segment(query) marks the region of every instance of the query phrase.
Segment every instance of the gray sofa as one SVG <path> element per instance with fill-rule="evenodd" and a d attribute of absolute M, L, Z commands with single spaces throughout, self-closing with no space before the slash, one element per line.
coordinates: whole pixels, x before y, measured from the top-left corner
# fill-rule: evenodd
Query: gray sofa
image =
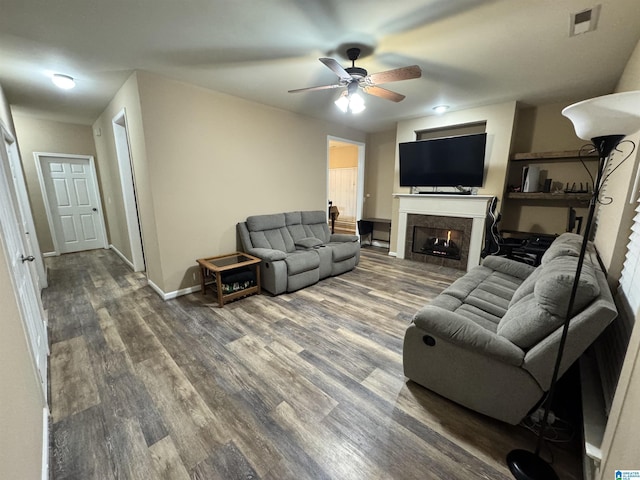
<path fill-rule="evenodd" d="M 538 404 L 549 389 L 582 239 L 578 234 L 566 233 L 559 236 L 543 256 L 539 267 L 534 267 L 501 257 L 487 256 L 481 265 L 470 270 L 415 314 L 404 338 L 403 360 L 405 376 L 423 386 L 471 409 L 511 424 L 518 424 Z M 576 302 L 571 320 L 560 371 L 561 376 L 616 316 L 617 312 L 605 276 L 599 266 L 593 246 L 590 243 L 580 280 Z"/>
<path fill-rule="evenodd" d="M 263 260 L 260 271 L 262 288 L 275 295 L 285 292 L 291 292 L 315 283 L 324 278 L 337 275 L 351 270 L 358 264 L 360 256 L 359 236 L 354 235 L 330 234 L 325 211 L 297 211 L 274 214 L 250 216 L 243 222 L 237 224 L 237 231 L 243 251 Z"/>

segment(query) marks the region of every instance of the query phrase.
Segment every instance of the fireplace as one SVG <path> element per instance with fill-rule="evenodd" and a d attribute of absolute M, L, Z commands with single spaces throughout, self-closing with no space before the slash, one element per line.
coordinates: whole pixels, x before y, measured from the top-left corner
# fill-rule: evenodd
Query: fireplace
<path fill-rule="evenodd" d="M 468 259 L 472 225 L 472 219 L 446 216 L 432 215 L 408 214 L 405 241 L 405 258 L 416 261 L 466 270 Z"/>
<path fill-rule="evenodd" d="M 395 193 L 394 197 L 399 201 L 397 236 L 395 245 L 397 257 L 427 263 L 433 263 L 462 270 L 469 270 L 480 263 L 485 227 L 486 214 L 488 203 L 493 197 L 489 195 L 470 195 L 440 194 L 436 195 L 420 194 L 405 194 Z M 445 230 L 445 239 L 449 230 L 457 230 L 462 232 L 462 241 L 458 244 L 458 240 L 452 239 L 460 248 L 460 259 L 447 258 L 413 251 L 413 226 L 427 227 Z M 437 238 L 442 238 L 443 234 L 436 234 Z"/>
<path fill-rule="evenodd" d="M 459 230 L 452 230 L 437 228 L 413 226 L 413 235 L 412 252 L 418 253 L 456 260 L 460 260 L 463 246 L 463 231 Z"/>

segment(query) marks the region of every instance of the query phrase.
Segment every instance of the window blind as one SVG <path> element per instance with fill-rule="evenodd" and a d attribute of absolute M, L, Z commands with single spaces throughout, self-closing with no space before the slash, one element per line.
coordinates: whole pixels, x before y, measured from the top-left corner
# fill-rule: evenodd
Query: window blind
<path fill-rule="evenodd" d="M 626 298 L 632 314 L 635 316 L 640 309 L 640 196 L 636 202 L 635 214 L 629 240 L 627 247 L 627 251 L 620 280 L 620 289 Z"/>

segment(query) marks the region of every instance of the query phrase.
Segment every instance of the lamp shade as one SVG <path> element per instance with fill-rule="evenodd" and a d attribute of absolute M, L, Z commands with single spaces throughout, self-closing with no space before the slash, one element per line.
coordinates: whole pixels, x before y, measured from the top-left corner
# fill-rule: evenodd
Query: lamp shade
<path fill-rule="evenodd" d="M 563 109 L 562 114 L 571 120 L 573 124 L 578 137 L 586 140 L 590 140 L 597 137 L 603 137 L 611 135 L 619 135 L 624 136 L 632 134 L 640 130 L 640 91 L 631 91 L 596 97 L 573 104 Z"/>

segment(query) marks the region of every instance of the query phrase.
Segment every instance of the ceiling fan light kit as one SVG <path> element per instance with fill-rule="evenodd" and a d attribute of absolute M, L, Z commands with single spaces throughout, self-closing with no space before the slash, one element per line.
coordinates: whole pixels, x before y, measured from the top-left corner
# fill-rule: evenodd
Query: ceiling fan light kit
<path fill-rule="evenodd" d="M 361 113 L 366 108 L 364 99 L 358 92 L 358 87 L 357 83 L 351 83 L 347 86 L 347 90 L 343 91 L 335 102 L 334 102 L 342 112 L 346 113 L 349 112 L 355 114 Z"/>
<path fill-rule="evenodd" d="M 339 88 L 345 88 L 335 103 L 343 112 L 360 113 L 365 109 L 364 100 L 358 91 L 359 88 L 367 94 L 372 95 L 395 102 L 401 102 L 406 96 L 378 86 L 380 84 L 417 78 L 421 78 L 421 68 L 416 65 L 399 68 L 370 75 L 364 68 L 356 67 L 355 62 L 361 54 L 360 48 L 347 48 L 347 56 L 352 63 L 351 67 L 343 68 L 334 58 L 320 58 L 319 60 L 339 77 L 339 82 L 334 84 L 291 90 L 288 93 L 294 93 Z"/>

